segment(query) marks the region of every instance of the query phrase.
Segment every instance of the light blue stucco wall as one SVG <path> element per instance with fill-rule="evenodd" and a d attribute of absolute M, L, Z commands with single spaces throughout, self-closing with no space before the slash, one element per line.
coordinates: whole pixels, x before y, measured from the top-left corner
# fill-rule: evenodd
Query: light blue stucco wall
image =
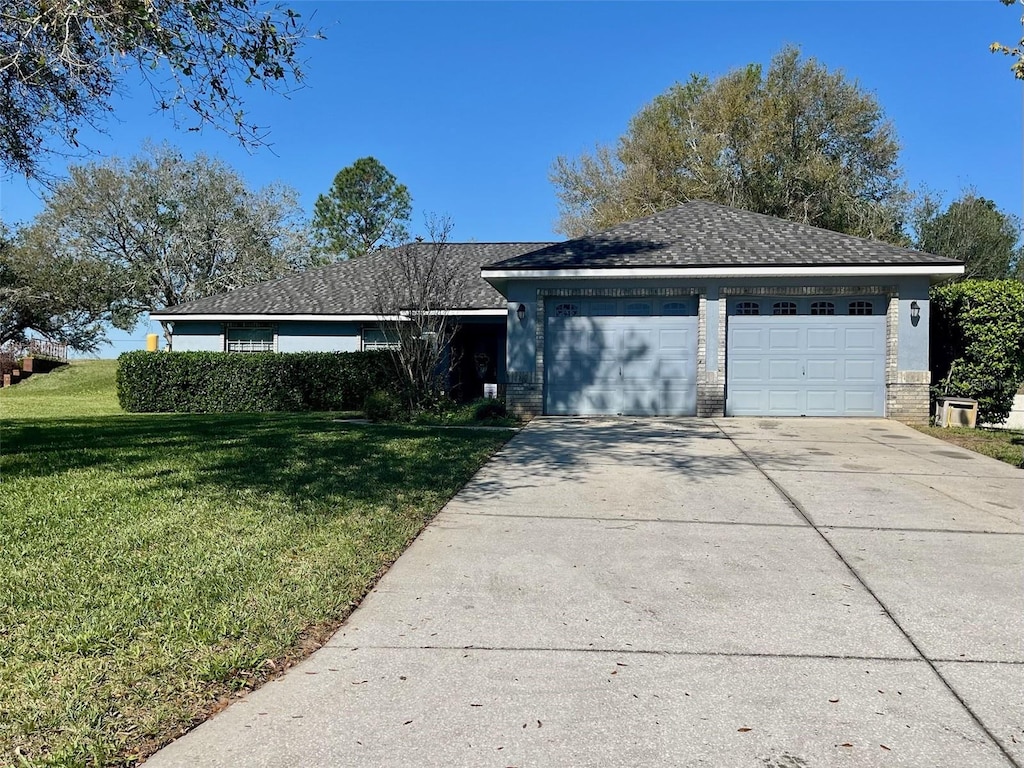
<path fill-rule="evenodd" d="M 277 323 L 277 352 L 333 351 L 358 351 L 361 347 L 361 333 L 362 323 L 355 322 L 299 321 L 282 321 Z M 225 323 L 210 321 L 174 321 L 171 347 L 175 351 L 224 351 L 223 331 Z"/>
<path fill-rule="evenodd" d="M 899 343 L 897 355 L 897 370 L 929 370 L 929 333 L 930 313 L 929 292 L 930 280 L 926 277 L 905 280 L 901 285 L 899 299 L 898 324 L 898 333 Z M 912 309 L 911 304 L 916 301 L 920 311 L 920 319 L 916 326 L 912 322 Z"/>
<path fill-rule="evenodd" d="M 173 351 L 223 351 L 223 325 L 218 322 L 185 322 L 179 321 L 174 323 L 171 346 Z"/>
<path fill-rule="evenodd" d="M 362 324 L 357 322 L 279 322 L 278 327 L 278 341 L 277 352 L 324 352 L 359 351 L 361 347 L 361 332 Z"/>

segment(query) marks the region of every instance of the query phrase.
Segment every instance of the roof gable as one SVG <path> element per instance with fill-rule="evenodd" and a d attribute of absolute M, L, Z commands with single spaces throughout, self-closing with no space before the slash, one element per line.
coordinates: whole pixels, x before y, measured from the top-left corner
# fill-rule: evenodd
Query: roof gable
<path fill-rule="evenodd" d="M 692 201 L 647 217 L 623 223 L 598 233 L 554 244 L 489 265 L 486 270 L 587 270 L 672 267 L 814 267 L 959 265 L 959 261 L 778 218 L 704 201 Z"/>

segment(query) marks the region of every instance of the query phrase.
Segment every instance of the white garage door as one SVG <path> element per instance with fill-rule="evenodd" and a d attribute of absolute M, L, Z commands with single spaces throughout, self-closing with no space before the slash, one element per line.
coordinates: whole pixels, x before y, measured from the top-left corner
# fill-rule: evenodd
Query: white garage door
<path fill-rule="evenodd" d="M 556 301 L 549 304 L 545 344 L 545 412 L 554 415 L 692 415 L 696 413 L 696 374 L 697 320 L 694 300 L 652 300 L 631 300 Z"/>
<path fill-rule="evenodd" d="M 726 415 L 811 416 L 884 416 L 885 332 L 884 299 L 858 299 L 837 298 L 786 300 L 764 299 L 734 302 L 728 321 Z"/>

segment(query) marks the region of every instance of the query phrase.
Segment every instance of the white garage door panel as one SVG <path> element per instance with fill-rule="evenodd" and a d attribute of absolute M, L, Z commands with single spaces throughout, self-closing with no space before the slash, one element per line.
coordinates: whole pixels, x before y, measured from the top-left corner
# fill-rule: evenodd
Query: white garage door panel
<path fill-rule="evenodd" d="M 782 383 L 798 381 L 801 377 L 800 366 L 800 361 L 792 359 L 768 359 L 769 381 L 773 383 Z"/>
<path fill-rule="evenodd" d="M 770 328 L 768 333 L 769 339 L 769 349 L 773 351 L 798 350 L 800 344 L 800 335 L 797 329 Z"/>
<path fill-rule="evenodd" d="M 837 383 L 837 361 L 833 359 L 818 360 L 808 359 L 806 362 L 806 377 L 808 382 L 818 384 L 826 382 L 833 383 Z"/>
<path fill-rule="evenodd" d="M 732 415 L 819 416 L 884 416 L 885 316 L 730 316 L 727 341 L 727 414 Z"/>
<path fill-rule="evenodd" d="M 651 316 L 593 315 L 595 305 L 590 306 L 590 316 L 548 317 L 545 347 L 545 413 L 557 415 L 691 415 L 696 413 L 696 360 L 697 318 L 690 316 Z"/>
<path fill-rule="evenodd" d="M 808 349 L 835 349 L 837 346 L 837 330 L 833 328 L 809 328 L 807 331 L 807 345 Z"/>

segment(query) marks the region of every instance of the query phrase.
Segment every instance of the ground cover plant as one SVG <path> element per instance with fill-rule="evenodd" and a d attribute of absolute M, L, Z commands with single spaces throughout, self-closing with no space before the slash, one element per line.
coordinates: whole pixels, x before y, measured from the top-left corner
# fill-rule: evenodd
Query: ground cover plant
<path fill-rule="evenodd" d="M 1019 467 L 1024 468 L 1024 432 L 1017 430 L 1010 430 L 958 427 L 915 426 L 918 430 L 956 445 Z"/>
<path fill-rule="evenodd" d="M 130 765 L 240 692 L 255 685 L 317 646 L 438 509 L 509 436 L 505 431 L 437 429 L 418 425 L 362 425 L 337 422 L 335 414 L 124 414 L 116 411 L 111 363 L 74 364 L 64 371 L 32 379 L 0 394 L 4 419 L 0 508 L 0 765 Z"/>

